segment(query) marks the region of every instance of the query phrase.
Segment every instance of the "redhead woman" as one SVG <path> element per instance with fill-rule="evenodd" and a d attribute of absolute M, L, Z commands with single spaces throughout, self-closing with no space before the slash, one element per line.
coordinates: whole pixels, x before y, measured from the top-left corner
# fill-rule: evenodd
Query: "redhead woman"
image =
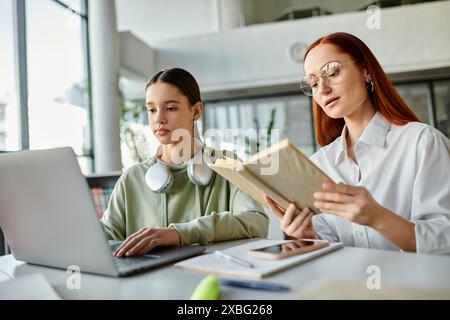
<path fill-rule="evenodd" d="M 349 246 L 394 250 L 402 250 L 421 253 L 450 253 L 450 140 L 433 127 L 419 122 L 416 116 L 401 98 L 370 49 L 359 38 L 347 33 L 333 33 L 317 40 L 308 47 L 304 61 L 305 78 L 301 81 L 301 88 L 305 94 L 313 97 L 313 104 L 317 139 L 321 147 L 310 159 L 337 183 L 324 184 L 322 189 L 314 193 L 315 205 L 322 213 L 313 217 L 309 208 L 298 208 L 292 203 L 284 213 L 271 199 L 266 198 L 267 204 L 280 219 L 282 228 L 287 235 L 293 238 L 320 238 L 335 242 L 340 241 Z"/>

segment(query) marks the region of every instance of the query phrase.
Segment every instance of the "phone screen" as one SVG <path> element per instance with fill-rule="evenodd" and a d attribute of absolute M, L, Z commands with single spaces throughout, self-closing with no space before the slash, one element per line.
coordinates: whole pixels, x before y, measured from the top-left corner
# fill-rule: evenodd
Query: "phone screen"
<path fill-rule="evenodd" d="M 297 240 L 295 241 L 294 241 L 278 245 L 271 246 L 263 248 L 252 250 L 255 251 L 269 253 L 273 254 L 277 254 L 282 252 L 286 252 L 293 251 L 297 249 L 309 246 L 311 246 L 317 243 L 317 242 L 309 240 Z"/>

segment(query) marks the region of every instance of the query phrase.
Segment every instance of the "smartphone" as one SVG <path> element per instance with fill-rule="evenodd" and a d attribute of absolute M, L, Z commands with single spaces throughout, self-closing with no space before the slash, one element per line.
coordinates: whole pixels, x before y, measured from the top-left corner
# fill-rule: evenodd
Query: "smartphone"
<path fill-rule="evenodd" d="M 277 259 L 281 259 L 292 256 L 313 251 L 329 246 L 329 242 L 324 240 L 304 239 L 287 242 L 282 244 L 265 247 L 249 250 L 249 255 L 255 258 L 274 260 Z"/>

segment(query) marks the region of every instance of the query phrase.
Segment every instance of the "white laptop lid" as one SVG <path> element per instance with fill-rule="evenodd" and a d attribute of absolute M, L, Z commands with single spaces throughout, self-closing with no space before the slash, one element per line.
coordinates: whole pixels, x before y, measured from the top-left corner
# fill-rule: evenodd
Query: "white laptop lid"
<path fill-rule="evenodd" d="M 89 191 L 86 179 L 81 173 L 75 154 L 71 148 L 60 148 L 48 150 L 27 151 L 4 154 L 0 155 L 0 225 L 16 259 L 36 264 L 66 269 L 71 265 L 76 265 L 84 272 L 89 272 L 115 276 L 118 275 L 101 223 L 97 218 L 94 203 Z"/>

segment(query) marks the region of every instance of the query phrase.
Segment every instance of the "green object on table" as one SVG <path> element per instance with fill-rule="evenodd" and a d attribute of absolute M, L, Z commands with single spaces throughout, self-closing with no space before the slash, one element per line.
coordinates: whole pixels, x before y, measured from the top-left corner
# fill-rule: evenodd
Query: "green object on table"
<path fill-rule="evenodd" d="M 215 300 L 219 299 L 220 291 L 220 281 L 218 276 L 208 275 L 198 284 L 191 297 L 191 300 Z"/>

